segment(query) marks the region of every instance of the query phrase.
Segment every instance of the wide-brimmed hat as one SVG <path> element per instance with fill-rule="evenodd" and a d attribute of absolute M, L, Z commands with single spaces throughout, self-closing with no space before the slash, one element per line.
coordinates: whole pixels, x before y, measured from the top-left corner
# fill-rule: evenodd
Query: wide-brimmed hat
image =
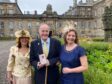
<path fill-rule="evenodd" d="M 29 41 L 30 43 L 32 39 L 30 33 L 26 30 L 19 30 L 15 32 L 16 41 L 18 44 L 19 39 L 22 37 L 28 37 L 29 39 Z"/>

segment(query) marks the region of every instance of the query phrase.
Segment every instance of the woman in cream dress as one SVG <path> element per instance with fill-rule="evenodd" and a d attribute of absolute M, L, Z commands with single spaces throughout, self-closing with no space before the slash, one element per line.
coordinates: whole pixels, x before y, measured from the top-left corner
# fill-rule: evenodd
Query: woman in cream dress
<path fill-rule="evenodd" d="M 7 77 L 9 82 L 13 84 L 31 84 L 31 66 L 29 60 L 29 54 L 30 50 L 29 49 L 31 38 L 29 32 L 25 30 L 20 30 L 15 33 L 17 44 L 18 45 L 13 46 L 10 48 L 10 52 L 8 61 L 7 70 Z"/>

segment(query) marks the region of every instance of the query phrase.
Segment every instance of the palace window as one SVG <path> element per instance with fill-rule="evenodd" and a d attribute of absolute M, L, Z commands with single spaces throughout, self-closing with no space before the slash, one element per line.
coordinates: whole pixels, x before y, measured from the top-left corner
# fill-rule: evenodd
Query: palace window
<path fill-rule="evenodd" d="M 112 34 L 110 34 L 110 38 L 112 38 Z"/>
<path fill-rule="evenodd" d="M 9 22 L 9 28 L 12 29 L 14 28 L 14 22 Z"/>
<path fill-rule="evenodd" d="M 91 22 L 88 22 L 88 28 L 91 28 Z"/>
<path fill-rule="evenodd" d="M 81 28 L 84 29 L 85 27 L 85 22 L 83 21 L 81 21 Z"/>
<path fill-rule="evenodd" d="M 2 9 L 0 9 L 0 15 L 4 14 L 4 10 Z"/>
<path fill-rule="evenodd" d="M 85 15 L 85 8 L 80 8 L 80 15 L 83 16 Z"/>
<path fill-rule="evenodd" d="M 79 28 L 80 30 L 81 26 L 81 22 L 77 22 L 77 28 Z"/>
<path fill-rule="evenodd" d="M 74 22 L 74 27 L 77 28 L 77 22 Z"/>
<path fill-rule="evenodd" d="M 29 29 L 32 28 L 32 23 L 28 23 L 28 27 Z"/>
<path fill-rule="evenodd" d="M 8 12 L 8 14 L 14 14 L 14 10 L 13 9 L 9 9 Z"/>
<path fill-rule="evenodd" d="M 19 22 L 18 27 L 20 29 L 24 28 L 23 27 L 22 22 Z"/>
<path fill-rule="evenodd" d="M 4 27 L 4 22 L 0 22 L 0 29 L 3 29 Z"/>
<path fill-rule="evenodd" d="M 95 21 L 94 24 L 94 28 L 97 28 L 97 21 Z"/>
<path fill-rule="evenodd" d="M 58 22 L 57 25 L 58 28 L 62 27 L 62 23 L 60 22 Z"/>
<path fill-rule="evenodd" d="M 91 8 L 88 8 L 87 11 L 87 15 L 90 16 L 91 14 Z"/>
<path fill-rule="evenodd" d="M 0 9 L 0 16 L 2 13 L 2 9 Z"/>

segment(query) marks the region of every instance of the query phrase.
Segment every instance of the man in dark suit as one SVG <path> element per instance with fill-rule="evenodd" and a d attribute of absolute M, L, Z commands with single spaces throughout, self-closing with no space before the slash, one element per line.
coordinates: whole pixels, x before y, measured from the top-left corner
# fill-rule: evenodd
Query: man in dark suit
<path fill-rule="evenodd" d="M 55 39 L 51 38 L 49 38 L 49 33 L 50 29 L 48 25 L 46 24 L 41 24 L 39 28 L 39 33 L 40 39 L 38 39 L 36 40 L 31 43 L 30 58 L 30 62 L 33 67 L 34 67 L 35 71 L 34 73 L 35 73 L 34 79 L 36 83 L 37 84 L 45 84 L 45 81 L 48 84 L 57 84 L 57 82 L 59 78 L 59 67 L 57 65 L 58 60 L 59 62 L 59 57 L 61 49 L 61 45 L 59 41 Z M 46 63 L 44 64 L 41 63 L 39 59 L 39 56 L 43 54 L 45 54 L 47 59 L 46 58 Z M 46 48 L 47 48 L 45 51 L 45 47 L 44 43 L 46 43 Z M 47 55 L 46 53 L 47 51 Z"/>

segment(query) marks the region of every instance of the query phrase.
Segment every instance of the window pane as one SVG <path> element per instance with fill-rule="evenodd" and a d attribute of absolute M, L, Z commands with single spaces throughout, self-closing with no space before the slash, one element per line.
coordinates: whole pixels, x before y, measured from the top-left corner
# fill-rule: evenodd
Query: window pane
<path fill-rule="evenodd" d="M 8 13 L 10 14 L 14 14 L 14 10 L 13 9 L 9 9 Z"/>
<path fill-rule="evenodd" d="M 9 22 L 9 28 L 12 29 L 14 28 L 14 23 L 13 22 Z"/>
<path fill-rule="evenodd" d="M 0 29 L 3 29 L 4 27 L 4 22 L 0 22 Z"/>

